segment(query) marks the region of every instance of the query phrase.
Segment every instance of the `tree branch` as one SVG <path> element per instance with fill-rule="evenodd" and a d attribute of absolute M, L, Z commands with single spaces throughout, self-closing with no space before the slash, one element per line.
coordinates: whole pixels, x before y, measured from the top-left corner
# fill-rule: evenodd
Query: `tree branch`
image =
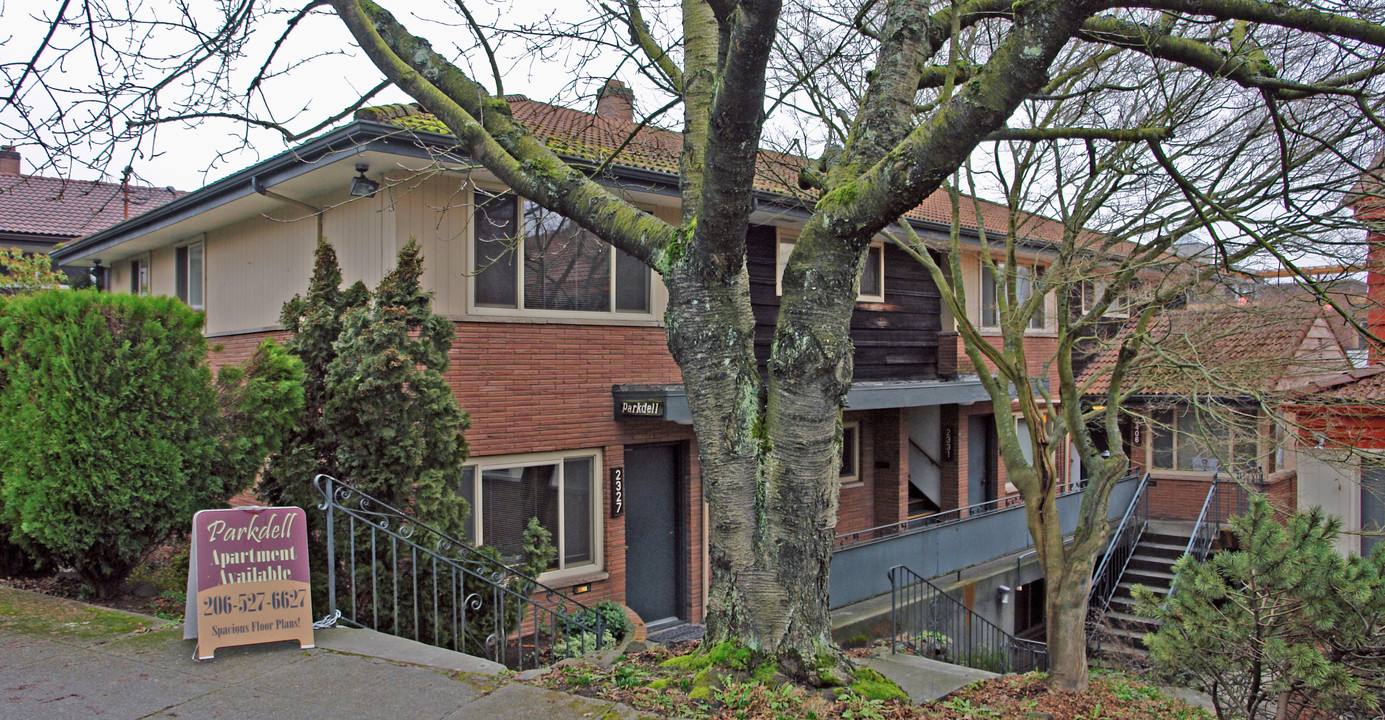
<path fill-rule="evenodd" d="M 1107 140 L 1115 142 L 1134 142 L 1155 141 L 1172 139 L 1174 132 L 1172 127 L 1136 128 L 1125 129 L 1087 128 L 1078 127 L 1014 128 L 1007 127 L 993 132 L 985 137 L 985 141 L 1008 141 L 1039 142 L 1069 139 L 1074 140 Z"/>
<path fill-rule="evenodd" d="M 412 96 L 450 129 L 470 156 L 520 194 L 564 216 L 661 272 L 669 266 L 667 250 L 675 234 L 672 227 L 608 192 L 562 160 L 530 132 L 512 118 L 508 103 L 487 93 L 485 89 L 431 49 L 429 42 L 411 35 L 389 13 L 368 0 L 331 0 L 334 9 L 369 57 L 391 81 Z"/>
<path fill-rule="evenodd" d="M 1327 35 L 1352 39 L 1385 48 L 1385 26 L 1354 19 L 1344 15 L 1293 8 L 1279 2 L 1262 2 L 1255 0 L 1142 0 L 1124 2 L 1118 1 L 1109 3 L 1109 7 L 1142 7 L 1180 13 L 1242 20 Z"/>
<path fill-rule="evenodd" d="M 681 94 L 683 87 L 683 73 L 665 49 L 660 46 L 654 38 L 639 8 L 639 0 L 625 0 L 627 19 L 631 41 L 642 50 L 649 59 L 663 74 L 677 94 Z"/>

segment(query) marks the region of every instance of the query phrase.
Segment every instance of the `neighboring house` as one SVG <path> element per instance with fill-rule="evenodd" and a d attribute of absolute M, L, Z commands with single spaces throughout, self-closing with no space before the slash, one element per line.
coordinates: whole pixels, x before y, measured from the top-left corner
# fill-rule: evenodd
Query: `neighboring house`
<path fill-rule="evenodd" d="M 27 253 L 49 253 L 59 244 L 102 230 L 171 201 L 184 193 L 168 188 L 154 188 L 93 181 L 77 181 L 22 173 L 22 155 L 13 145 L 0 146 L 0 247 L 15 247 Z"/>
<path fill-rule="evenodd" d="M 1338 551 L 1367 555 L 1377 546 L 1385 546 L 1385 368 L 1377 354 L 1370 367 L 1354 370 L 1317 381 L 1292 398 L 1287 408 L 1293 415 L 1299 447 L 1297 508 L 1302 509 L 1317 507 L 1341 518 L 1343 534 L 1337 540 Z"/>
<path fill-rule="evenodd" d="M 1294 418 L 1300 450 L 1298 508 L 1320 507 L 1342 518 L 1344 534 L 1338 540 L 1339 551 L 1367 554 L 1385 541 L 1385 460 L 1385 364 L 1379 339 L 1385 338 L 1385 234 L 1381 229 L 1385 216 L 1385 150 L 1381 151 L 1353 189 L 1345 196 L 1343 205 L 1352 209 L 1357 220 L 1367 229 L 1368 259 L 1364 301 L 1357 305 L 1371 336 L 1364 338 L 1369 357 L 1364 368 L 1320 379 L 1293 397 L 1289 406 Z"/>
<path fill-rule="evenodd" d="M 1301 303 L 1188 308 L 1161 312 L 1150 324 L 1144 348 L 1128 369 L 1124 407 L 1130 412 L 1121 440 L 1135 467 L 1150 473 L 1150 513 L 1154 518 L 1195 520 L 1213 478 L 1239 480 L 1256 486 L 1285 509 L 1295 507 L 1297 488 L 1294 455 L 1286 450 L 1277 410 L 1283 396 L 1351 367 L 1323 309 Z M 1090 383 L 1086 393 L 1100 403 L 1121 342 L 1132 329 L 1128 325 L 1087 368 L 1078 383 Z"/>
<path fill-rule="evenodd" d="M 307 287 L 318 233 L 335 245 L 346 281 L 378 285 L 404 242 L 418 240 L 425 256 L 424 286 L 434 294 L 434 310 L 456 321 L 448 380 L 473 423 L 466 436 L 472 453 L 457 487 L 472 501 L 471 537 L 510 552 L 518 548 L 526 519 L 536 516 L 553 531 L 560 552 L 546 584 L 625 602 L 649 621 L 701 620 L 707 573 L 704 509 L 695 438 L 678 368 L 667 350 L 662 319 L 668 296 L 656 273 L 565 220 L 509 193 L 492 175 L 450 152 L 453 142 L 443 126 L 413 105 L 362 109 L 353 122 L 151 211 L 73 242 L 54 253 L 65 264 L 109 267 L 112 291 L 175 295 L 206 313 L 206 332 L 219 345 L 218 364 L 243 359 L 263 338 L 280 334 L 280 305 Z M 993 408 L 960 348 L 933 281 L 900 247 L 881 241 L 871 247 L 852 324 L 856 374 L 846 400 L 838 532 L 847 538 L 1008 494 L 994 439 Z M 620 157 L 599 180 L 668 222 L 680 222 L 679 133 L 634 124 L 628 90 L 613 81 L 603 89 L 594 115 L 509 95 L 513 114 L 564 156 L 594 162 L 624 143 Z M 765 153 L 758 171 L 758 202 L 747 244 L 757 357 L 765 363 L 778 308 L 778 272 L 808 214 L 796 184 L 798 159 Z M 968 311 L 980 326 L 994 325 L 994 293 L 980 271 L 978 229 L 965 226 Z M 944 240 L 950 231 L 950 205 L 945 195 L 932 197 L 905 218 L 923 235 Z M 1060 224 L 1035 218 L 1021 254 L 1030 272 L 1043 272 L 1045 246 L 1062 236 Z M 1031 329 L 1037 368 L 1057 344 L 1053 298 Z M 610 480 L 618 470 L 626 477 L 625 512 L 613 518 Z M 1002 235 L 1009 226 L 1005 207 L 984 205 L 986 230 Z"/>

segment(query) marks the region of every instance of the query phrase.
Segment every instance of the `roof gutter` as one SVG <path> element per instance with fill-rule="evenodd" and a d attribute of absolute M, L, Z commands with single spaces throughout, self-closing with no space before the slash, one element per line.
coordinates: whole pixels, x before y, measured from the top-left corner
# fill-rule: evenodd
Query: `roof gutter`
<path fill-rule="evenodd" d="M 316 218 L 316 238 L 319 246 L 324 239 L 324 210 L 320 208 L 270 190 L 264 184 L 260 176 L 256 175 L 250 178 L 250 186 L 257 193 L 263 196 L 292 204 L 307 209 Z"/>

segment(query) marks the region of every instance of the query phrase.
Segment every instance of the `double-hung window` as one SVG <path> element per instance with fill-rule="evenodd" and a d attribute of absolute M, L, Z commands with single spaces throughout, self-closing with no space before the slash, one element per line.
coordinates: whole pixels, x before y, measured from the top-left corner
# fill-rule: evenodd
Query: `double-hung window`
<path fill-rule="evenodd" d="M 518 560 L 523 556 L 524 531 L 532 517 L 551 533 L 558 552 L 549 571 L 563 571 L 596 566 L 599 562 L 599 498 L 597 482 L 600 472 L 600 456 L 595 450 L 478 459 L 464 467 L 460 492 L 471 504 L 472 512 L 466 528 L 467 541 L 496 547 L 506 560 Z"/>
<path fill-rule="evenodd" d="M 149 264 L 147 259 L 135 259 L 130 262 L 130 292 L 134 295 L 149 295 Z"/>
<path fill-rule="evenodd" d="M 842 431 L 841 460 L 839 475 L 839 482 L 844 485 L 860 482 L 862 478 L 860 474 L 860 427 L 859 422 L 843 422 Z"/>
<path fill-rule="evenodd" d="M 1082 311 L 1085 313 L 1090 311 L 1106 292 L 1109 286 L 1109 282 L 1102 280 L 1094 280 L 1081 283 L 1082 299 Z M 1129 316 L 1124 297 L 1116 296 L 1104 311 L 1103 317 L 1116 318 L 1125 318 Z"/>
<path fill-rule="evenodd" d="M 858 302 L 884 302 L 884 244 L 877 242 L 869 246 L 863 268 L 858 280 Z M 777 294 L 782 295 L 782 280 L 785 268 L 795 243 L 795 237 L 786 237 L 781 235 L 777 244 L 776 261 L 776 282 Z"/>
<path fill-rule="evenodd" d="M 204 245 L 199 242 L 176 248 L 175 257 L 175 289 L 178 298 L 194 309 L 204 309 Z"/>
<path fill-rule="evenodd" d="M 492 194 L 477 188 L 473 224 L 473 307 L 480 309 L 503 309 L 573 313 L 603 313 L 648 316 L 652 311 L 650 268 L 634 257 L 606 243 L 571 220 L 510 193 Z"/>
<path fill-rule="evenodd" d="M 984 263 L 981 268 L 981 326 L 986 327 L 999 327 L 1001 323 L 999 312 L 999 295 L 1004 292 L 1005 285 L 997 283 L 994 275 Z M 1042 269 L 1026 266 L 1020 266 L 1014 271 L 1016 304 L 1024 304 L 1033 295 L 1035 278 L 1042 274 Z M 1040 330 L 1047 328 L 1045 303 L 1039 303 L 1028 323 L 1028 328 Z M 1006 268 L 1002 263 L 997 265 L 1002 276 L 1008 276 Z"/>

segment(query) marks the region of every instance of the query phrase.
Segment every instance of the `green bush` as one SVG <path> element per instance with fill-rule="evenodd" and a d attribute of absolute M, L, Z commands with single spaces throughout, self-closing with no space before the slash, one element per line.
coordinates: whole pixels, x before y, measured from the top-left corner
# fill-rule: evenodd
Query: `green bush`
<path fill-rule="evenodd" d="M 207 344 L 201 333 L 203 316 L 172 298 L 108 294 L 84 290 L 44 292 L 6 300 L 0 309 L 0 509 L 14 541 L 44 561 L 73 569 L 103 597 L 110 596 L 151 546 L 190 528 L 191 516 L 198 509 L 218 506 L 249 485 L 302 405 L 302 374 L 298 362 L 273 343 L 262 344 L 246 368 L 229 368 L 215 382 L 206 362 Z"/>

